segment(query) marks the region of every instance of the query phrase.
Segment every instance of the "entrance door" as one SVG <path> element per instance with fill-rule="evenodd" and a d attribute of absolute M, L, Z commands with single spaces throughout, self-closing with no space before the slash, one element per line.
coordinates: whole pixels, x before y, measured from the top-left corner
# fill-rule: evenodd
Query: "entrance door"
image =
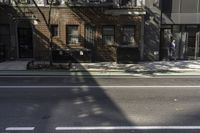
<path fill-rule="evenodd" d="M 172 30 L 170 29 L 161 29 L 161 41 L 160 45 L 161 43 L 160 48 L 160 60 L 169 60 L 169 48 L 171 41 L 172 34 Z"/>
<path fill-rule="evenodd" d="M 95 38 L 96 32 L 95 27 L 88 25 L 86 25 L 85 34 L 86 44 L 87 46 L 86 47 L 91 50 L 91 54 L 90 52 L 91 55 L 91 59 L 93 63 L 95 60 Z"/>
<path fill-rule="evenodd" d="M 197 48 L 198 42 L 197 44 L 198 39 L 197 41 L 198 32 L 198 28 L 195 24 L 194 26 L 192 25 L 190 26 L 186 26 L 186 31 L 188 34 L 187 49 L 187 53 L 188 59 L 196 59 L 198 51 Z"/>
<path fill-rule="evenodd" d="M 18 42 L 19 54 L 19 58 L 32 58 L 33 56 L 33 50 L 32 35 L 32 29 L 30 28 L 18 28 Z"/>
<path fill-rule="evenodd" d="M 5 60 L 6 58 L 6 56 L 8 56 L 10 41 L 9 43 L 10 38 L 10 34 L 9 25 L 0 25 L 0 62 Z"/>

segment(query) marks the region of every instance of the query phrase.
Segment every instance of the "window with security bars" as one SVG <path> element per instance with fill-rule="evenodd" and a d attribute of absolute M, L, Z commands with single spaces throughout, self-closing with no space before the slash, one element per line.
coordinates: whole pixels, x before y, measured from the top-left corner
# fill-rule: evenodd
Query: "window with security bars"
<path fill-rule="evenodd" d="M 103 26 L 102 36 L 103 42 L 103 44 L 108 45 L 113 45 L 114 43 L 114 34 L 115 30 L 114 32 L 114 26 Z"/>
<path fill-rule="evenodd" d="M 78 44 L 79 42 L 79 38 L 78 25 L 68 25 L 67 28 L 67 44 Z"/>

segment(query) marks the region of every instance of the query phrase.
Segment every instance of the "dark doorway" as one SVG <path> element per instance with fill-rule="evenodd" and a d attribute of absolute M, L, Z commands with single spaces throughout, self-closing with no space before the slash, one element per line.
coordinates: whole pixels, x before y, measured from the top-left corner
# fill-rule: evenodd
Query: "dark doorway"
<path fill-rule="evenodd" d="M 95 57 L 96 59 L 95 54 L 96 53 L 95 40 L 96 30 L 94 26 L 88 25 L 86 25 L 85 30 L 85 34 L 86 48 L 87 48 L 91 51 L 90 55 L 91 53 L 91 61 L 94 62 L 95 62 Z"/>
<path fill-rule="evenodd" d="M 167 28 L 162 28 L 161 31 L 161 38 L 160 42 L 161 40 L 160 45 L 160 60 L 169 60 L 169 46 L 171 42 L 172 33 L 172 29 L 169 27 Z"/>
<path fill-rule="evenodd" d="M 18 42 L 19 54 L 19 58 L 32 58 L 33 56 L 33 50 L 32 35 L 32 29 L 30 28 L 20 28 L 22 27 L 18 28 Z"/>
<path fill-rule="evenodd" d="M 10 32 L 9 25 L 0 25 L 0 61 L 2 61 L 6 60 L 6 59 L 8 55 L 8 48 L 10 44 Z"/>
<path fill-rule="evenodd" d="M 198 26 L 196 25 L 186 25 L 185 28 L 185 30 L 188 34 L 188 39 L 187 43 L 188 41 L 187 48 L 187 53 L 188 59 L 197 59 L 199 51 L 198 48 L 199 50 L 199 41 L 198 43 L 199 39 Z"/>

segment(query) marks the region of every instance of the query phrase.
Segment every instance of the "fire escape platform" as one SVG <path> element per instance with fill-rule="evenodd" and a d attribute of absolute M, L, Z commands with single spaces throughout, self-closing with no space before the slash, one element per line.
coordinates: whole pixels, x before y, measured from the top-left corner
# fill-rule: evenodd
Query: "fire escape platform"
<path fill-rule="evenodd" d="M 109 9 L 105 10 L 105 12 L 104 13 L 108 15 L 118 16 L 119 15 L 133 15 L 131 16 L 140 15 L 146 15 L 146 13 L 145 9 L 141 8 L 126 8 L 128 9 L 121 8 L 117 9 L 119 8 L 115 8 L 113 9 Z"/>

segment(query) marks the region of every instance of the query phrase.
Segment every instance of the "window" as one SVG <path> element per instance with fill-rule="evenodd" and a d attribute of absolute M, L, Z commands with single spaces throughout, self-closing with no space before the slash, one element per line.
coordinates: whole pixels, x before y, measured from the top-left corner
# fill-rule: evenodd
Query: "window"
<path fill-rule="evenodd" d="M 58 25 L 51 25 L 50 29 L 51 31 L 52 36 L 55 37 L 53 36 L 58 36 Z"/>
<path fill-rule="evenodd" d="M 0 3 L 3 4 L 10 4 L 10 0 L 0 0 Z"/>
<path fill-rule="evenodd" d="M 122 7 L 126 7 L 124 8 L 129 7 L 137 6 L 137 1 L 138 1 L 138 6 L 139 6 L 142 4 L 140 3 L 139 2 L 138 0 L 122 0 L 120 2 L 120 6 Z M 140 5 L 139 5 L 139 4 L 140 4 Z"/>
<path fill-rule="evenodd" d="M 165 13 L 179 13 L 180 11 L 180 6 L 181 0 L 163 0 L 162 3 L 162 11 Z"/>
<path fill-rule="evenodd" d="M 47 4 L 50 5 L 52 1 L 52 3 L 53 5 L 58 4 L 59 4 L 59 0 L 47 0 Z"/>
<path fill-rule="evenodd" d="M 79 36 L 78 29 L 78 25 L 70 25 L 72 26 L 67 26 L 67 43 L 70 44 L 78 44 L 79 42 Z"/>
<path fill-rule="evenodd" d="M 10 36 L 10 32 L 9 25 L 0 25 L 0 49 L 4 48 L 4 46 L 9 45 Z"/>
<path fill-rule="evenodd" d="M 87 25 L 85 28 L 85 37 L 87 44 L 94 44 L 95 42 L 95 28 L 91 26 Z"/>
<path fill-rule="evenodd" d="M 101 0 L 88 0 L 89 3 L 96 3 L 94 4 L 98 3 L 99 5 L 100 1 Z"/>
<path fill-rule="evenodd" d="M 123 38 L 122 43 L 124 45 L 129 45 L 136 46 L 135 37 L 135 26 L 124 26 L 122 29 Z"/>
<path fill-rule="evenodd" d="M 182 0 L 181 7 L 181 12 L 184 13 L 197 13 L 198 11 L 197 12 L 198 4 L 198 0 Z"/>
<path fill-rule="evenodd" d="M 30 4 L 30 0 L 19 0 L 19 3 L 22 4 Z"/>
<path fill-rule="evenodd" d="M 114 26 L 104 26 L 103 29 L 103 34 L 102 32 L 103 36 L 102 34 L 103 43 L 107 45 L 113 45 L 114 43 Z"/>

